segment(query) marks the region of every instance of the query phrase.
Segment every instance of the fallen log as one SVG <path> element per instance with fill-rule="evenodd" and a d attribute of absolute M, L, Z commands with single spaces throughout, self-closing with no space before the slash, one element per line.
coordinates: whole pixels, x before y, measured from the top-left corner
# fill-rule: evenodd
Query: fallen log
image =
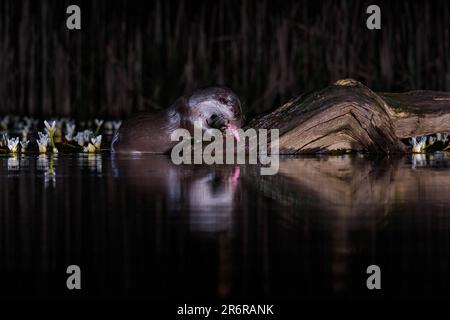
<path fill-rule="evenodd" d="M 356 80 L 350 79 L 343 79 L 319 91 L 297 97 L 270 113 L 250 122 L 247 128 L 262 129 L 279 129 L 279 140 L 280 154 L 293 154 L 327 152 L 341 150 L 349 150 L 388 154 L 409 152 L 410 148 L 401 140 L 414 136 L 434 134 L 440 132 L 450 132 L 450 93 L 433 91 L 414 91 L 403 93 L 376 93 Z"/>

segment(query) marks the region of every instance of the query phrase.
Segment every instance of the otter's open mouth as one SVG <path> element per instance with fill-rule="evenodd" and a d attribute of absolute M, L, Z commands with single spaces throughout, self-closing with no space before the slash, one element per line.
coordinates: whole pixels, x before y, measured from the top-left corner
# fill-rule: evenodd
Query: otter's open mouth
<path fill-rule="evenodd" d="M 209 119 L 210 120 L 206 123 L 213 128 L 221 130 L 223 134 L 225 134 L 227 130 L 231 133 L 236 140 L 236 141 L 240 141 L 240 137 L 238 131 L 237 132 L 237 127 L 228 120 L 221 116 L 214 115 Z"/>
<path fill-rule="evenodd" d="M 239 133 L 236 126 L 230 123 L 226 126 L 225 131 L 228 130 L 234 137 L 236 141 L 240 141 L 240 138 Z"/>

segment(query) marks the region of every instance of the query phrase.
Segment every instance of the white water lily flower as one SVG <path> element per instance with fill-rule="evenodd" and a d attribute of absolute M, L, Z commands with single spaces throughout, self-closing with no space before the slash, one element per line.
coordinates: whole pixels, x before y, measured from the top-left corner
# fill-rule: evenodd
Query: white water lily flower
<path fill-rule="evenodd" d="M 39 149 L 39 153 L 46 153 L 47 149 L 48 142 L 46 141 L 37 140 L 38 147 Z"/>
<path fill-rule="evenodd" d="M 430 146 L 433 145 L 437 138 L 432 136 L 429 136 L 428 139 L 428 143 Z"/>
<path fill-rule="evenodd" d="M 442 140 L 445 144 L 448 140 L 448 135 L 450 134 L 446 133 L 442 133 Z"/>
<path fill-rule="evenodd" d="M 41 132 L 38 132 L 39 140 L 42 140 L 43 138 L 45 139 L 49 139 L 49 138 L 48 134 L 45 134 Z"/>
<path fill-rule="evenodd" d="M 66 132 L 65 139 L 70 142 L 71 140 L 72 142 L 74 132 L 75 132 L 76 125 L 72 123 L 68 122 L 66 124 Z"/>
<path fill-rule="evenodd" d="M 17 123 L 16 126 L 18 130 L 23 130 L 21 129 L 25 128 L 26 124 L 23 122 L 21 121 Z"/>
<path fill-rule="evenodd" d="M 52 148 L 52 152 L 57 153 L 58 151 L 55 145 L 54 136 L 56 132 L 57 128 L 59 130 L 58 133 L 62 132 L 61 131 L 60 127 L 61 129 L 62 122 L 58 120 L 58 122 L 53 120 L 50 125 L 47 121 L 44 121 L 45 126 L 49 137 L 49 141 L 50 145 Z"/>
<path fill-rule="evenodd" d="M 410 140 L 411 145 L 412 143 L 412 152 L 415 153 L 421 153 L 424 151 L 427 139 L 426 136 L 421 136 L 423 137 L 412 137 Z"/>
<path fill-rule="evenodd" d="M 120 121 L 113 121 L 113 126 L 115 130 L 118 130 L 120 127 L 122 123 L 122 121 L 118 120 Z"/>
<path fill-rule="evenodd" d="M 47 131 L 49 134 L 50 135 L 55 131 L 56 123 L 56 121 L 52 121 L 51 126 L 45 119 L 44 124 L 45 126 Z"/>
<path fill-rule="evenodd" d="M 22 151 L 25 151 L 27 148 L 29 144 L 29 140 L 24 140 L 20 141 L 20 143 Z"/>
<path fill-rule="evenodd" d="M 29 128 L 29 127 L 30 126 L 26 125 L 21 129 L 21 135 L 23 140 L 25 140 L 28 138 L 29 130 L 30 132 Z"/>
<path fill-rule="evenodd" d="M 68 122 L 65 124 L 66 128 L 66 134 L 68 134 L 73 135 L 75 131 L 76 125 L 73 123 Z"/>
<path fill-rule="evenodd" d="M 47 147 L 49 142 L 49 138 L 48 135 L 43 135 L 39 132 L 40 139 L 37 140 L 37 143 L 39 148 L 39 152 L 41 153 L 45 153 L 47 151 Z"/>
<path fill-rule="evenodd" d="M 85 142 L 84 136 L 83 132 L 77 132 L 77 134 L 74 138 L 74 139 L 78 144 L 80 146 L 84 146 Z"/>
<path fill-rule="evenodd" d="M 37 141 L 39 150 L 39 153 L 46 153 L 47 149 L 47 146 L 45 144 L 41 144 L 41 142 L 39 141 Z"/>
<path fill-rule="evenodd" d="M 71 142 L 73 139 L 73 135 L 69 134 L 66 134 L 65 137 L 66 141 Z"/>
<path fill-rule="evenodd" d="M 16 153 L 18 148 L 19 140 L 18 136 L 17 138 L 14 138 L 8 139 L 7 145 L 9 150 L 13 153 Z"/>
<path fill-rule="evenodd" d="M 26 124 L 26 126 L 31 127 L 33 124 L 33 119 L 29 117 L 24 117 L 24 120 Z"/>
<path fill-rule="evenodd" d="M 1 147 L 6 146 L 7 146 L 8 136 L 8 134 L 2 134 L 2 136 L 0 140 L 0 145 Z"/>
<path fill-rule="evenodd" d="M 84 139 L 86 142 L 90 140 L 91 138 L 92 136 L 93 138 L 93 131 L 91 130 L 85 130 L 83 131 Z"/>
<path fill-rule="evenodd" d="M 97 137 L 93 138 L 91 138 L 91 141 L 93 145 L 94 145 L 96 149 L 100 149 L 101 144 L 102 140 L 102 135 L 98 135 Z"/>
<path fill-rule="evenodd" d="M 90 153 L 94 153 L 96 151 L 96 147 L 93 144 L 89 143 L 88 146 L 84 147 L 83 150 L 85 152 Z"/>
<path fill-rule="evenodd" d="M 100 127 L 104 122 L 104 120 L 100 119 L 95 119 L 94 122 L 97 127 Z"/>

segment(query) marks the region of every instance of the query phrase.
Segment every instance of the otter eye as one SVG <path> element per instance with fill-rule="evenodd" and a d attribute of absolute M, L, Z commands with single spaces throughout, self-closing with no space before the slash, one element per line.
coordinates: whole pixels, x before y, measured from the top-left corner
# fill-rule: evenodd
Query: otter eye
<path fill-rule="evenodd" d="M 227 102 L 228 102 L 226 98 L 222 97 L 220 97 L 219 100 L 219 102 L 223 104 L 227 104 Z"/>

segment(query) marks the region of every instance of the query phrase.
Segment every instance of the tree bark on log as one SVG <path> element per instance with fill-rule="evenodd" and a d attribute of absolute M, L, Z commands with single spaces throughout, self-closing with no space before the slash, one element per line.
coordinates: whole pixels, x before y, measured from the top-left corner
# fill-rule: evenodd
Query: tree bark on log
<path fill-rule="evenodd" d="M 336 150 L 349 150 L 388 154 L 408 152 L 409 148 L 400 140 L 415 136 L 426 135 L 442 132 L 450 132 L 450 93 L 431 91 L 414 91 L 403 93 L 375 93 L 359 82 L 351 79 L 338 80 L 335 84 L 319 91 L 299 96 L 270 113 L 249 123 L 247 128 L 262 129 L 280 129 L 279 145 L 281 154 L 294 154 L 328 152 Z"/>

